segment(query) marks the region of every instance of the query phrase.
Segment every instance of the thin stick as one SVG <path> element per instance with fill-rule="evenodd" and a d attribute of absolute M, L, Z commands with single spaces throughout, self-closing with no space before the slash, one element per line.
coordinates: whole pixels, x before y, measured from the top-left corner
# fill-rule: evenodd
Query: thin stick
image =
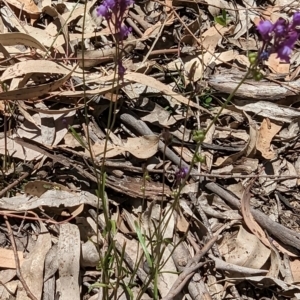
<path fill-rule="evenodd" d="M 37 300 L 37 299 L 31 292 L 21 273 L 20 264 L 17 252 L 15 241 L 11 227 L 9 222 L 7 216 L 4 216 L 4 218 L 8 231 L 8 235 L 10 239 L 14 254 L 15 263 L 16 267 L 16 272 L 17 276 L 21 282 L 25 290 L 28 297 L 33 300 Z"/>
<path fill-rule="evenodd" d="M 30 172 L 27 172 L 25 173 L 20 177 L 6 187 L 0 191 L 0 197 L 4 196 L 7 192 L 15 186 L 17 185 L 23 180 L 30 175 Z"/>

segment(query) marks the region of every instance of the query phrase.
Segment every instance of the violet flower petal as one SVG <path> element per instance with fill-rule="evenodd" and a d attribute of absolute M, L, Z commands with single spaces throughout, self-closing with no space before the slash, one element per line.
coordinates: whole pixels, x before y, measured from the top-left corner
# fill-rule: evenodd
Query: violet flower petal
<path fill-rule="evenodd" d="M 273 29 L 273 25 L 274 26 L 271 22 L 267 20 L 268 21 L 260 21 L 259 25 L 257 26 L 257 30 L 258 30 L 263 40 L 266 41 L 270 40 L 272 38 L 270 33 Z"/>

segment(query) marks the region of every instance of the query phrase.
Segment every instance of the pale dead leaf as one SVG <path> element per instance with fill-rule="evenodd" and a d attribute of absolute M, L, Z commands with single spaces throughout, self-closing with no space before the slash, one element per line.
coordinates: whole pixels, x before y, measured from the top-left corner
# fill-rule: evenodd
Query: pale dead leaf
<path fill-rule="evenodd" d="M 228 42 L 229 40 L 230 44 L 233 44 L 241 49 L 245 51 L 248 50 L 253 50 L 257 51 L 258 47 L 258 43 L 256 39 L 252 38 L 247 39 L 242 37 L 238 38 L 239 39 L 228 37 Z M 245 55 L 242 56 L 246 57 Z"/>
<path fill-rule="evenodd" d="M 40 123 L 39 125 L 35 120 L 30 114 L 27 110 L 27 107 L 23 100 L 22 102 L 21 100 L 17 102 L 18 107 L 21 113 L 27 121 L 33 124 L 38 127 L 40 127 Z"/>
<path fill-rule="evenodd" d="M 55 125 L 55 121 L 52 115 L 49 115 L 51 116 L 41 113 L 40 112 L 41 126 L 40 125 L 42 139 L 41 143 L 44 145 L 51 146 L 53 143 L 55 139 L 56 130 Z"/>
<path fill-rule="evenodd" d="M 230 50 L 219 53 L 215 53 L 209 62 L 210 63 L 214 62 L 217 65 L 219 65 L 225 62 L 229 62 L 235 60 L 238 55 L 238 51 Z"/>
<path fill-rule="evenodd" d="M 239 38 L 245 34 L 252 26 L 252 22 L 257 15 L 255 11 L 252 11 L 256 9 L 256 4 L 257 3 L 253 2 L 253 5 L 249 5 L 249 3 L 245 1 L 243 1 L 245 6 L 240 5 L 238 4 L 234 5 L 234 3 L 223 0 L 219 0 L 221 4 L 221 8 L 224 8 L 230 16 L 230 17 L 234 19 L 234 22 L 236 26 L 234 29 L 234 34 L 235 34 L 234 38 Z"/>
<path fill-rule="evenodd" d="M 289 74 L 290 70 L 290 64 L 288 63 L 282 63 L 280 59 L 279 59 L 277 54 L 276 53 L 270 55 L 268 60 L 266 63 L 272 72 L 276 74 Z"/>
<path fill-rule="evenodd" d="M 42 135 L 41 126 L 41 119 L 39 114 L 30 115 L 34 121 L 32 124 L 27 118 L 17 130 L 17 134 L 13 134 L 12 136 L 7 139 L 7 145 L 4 139 L 0 139 L 0 153 L 6 153 L 5 146 L 6 145 L 8 153 L 14 157 L 31 161 L 38 158 L 42 156 L 39 152 L 23 147 L 17 143 L 15 143 L 14 138 L 18 136 L 21 137 L 25 137 L 33 140 L 39 143 L 43 143 L 43 139 L 46 138 Z M 72 124 L 75 115 L 75 111 L 71 111 L 66 114 L 58 115 L 60 114 L 50 115 L 52 119 L 53 116 L 55 126 L 53 127 L 52 132 L 54 135 L 54 139 L 52 145 L 56 145 L 62 140 L 64 136 L 68 131 L 64 121 L 68 124 Z M 48 124 L 44 124 L 45 127 Z M 39 127 L 35 126 L 38 125 Z"/>
<path fill-rule="evenodd" d="M 7 46 L 22 45 L 35 48 L 40 50 L 44 52 L 47 52 L 47 50 L 38 40 L 31 36 L 27 34 L 18 32 L 20 33 L 4 33 L 0 34 L 0 42 L 3 46 Z"/>
<path fill-rule="evenodd" d="M 98 197 L 88 192 L 70 192 L 61 190 L 49 189 L 39 197 L 33 196 L 27 196 L 23 194 L 18 196 L 10 197 L 2 197 L 0 200 L 0 208 L 8 210 L 21 211 L 33 210 L 41 206 L 53 207 L 57 208 L 62 207 L 72 207 L 77 206 L 81 204 L 86 204 L 96 208 L 99 207 L 99 201 Z M 100 204 L 101 207 L 101 201 Z"/>
<path fill-rule="evenodd" d="M 175 152 L 182 157 L 183 160 L 189 163 L 192 161 L 193 157 L 193 153 L 189 148 L 180 146 L 174 146 L 172 147 Z"/>
<path fill-rule="evenodd" d="M 293 164 L 288 161 L 286 161 L 286 170 L 281 174 L 284 176 L 296 176 L 298 175 L 296 170 Z M 297 178 L 291 178 L 293 179 L 288 179 L 281 181 L 281 185 L 282 184 L 288 188 L 291 189 L 295 187 L 297 183 Z"/>
<path fill-rule="evenodd" d="M 244 157 L 236 163 L 231 171 L 231 173 L 250 174 L 252 174 L 256 172 L 258 168 L 259 160 L 245 157 Z"/>
<path fill-rule="evenodd" d="M 284 166 L 281 160 L 277 159 L 270 162 L 265 163 L 263 171 L 259 174 L 264 175 L 280 175 L 282 170 Z M 259 177 L 259 181 L 263 189 L 262 194 L 267 195 L 275 191 L 276 187 L 277 187 L 278 181 L 271 178 Z"/>
<path fill-rule="evenodd" d="M 295 283 L 300 282 L 300 259 L 298 258 L 295 259 L 290 261 L 290 264 L 293 277 Z"/>
<path fill-rule="evenodd" d="M 18 280 L 14 280 L 7 282 L 4 286 L 4 284 L 0 286 L 0 293 L 1 299 L 5 300 L 9 300 L 12 294 L 16 294 L 19 287 L 20 281 Z"/>
<path fill-rule="evenodd" d="M 207 171 L 210 172 L 213 164 L 214 151 L 202 151 L 201 154 L 204 158 L 205 156 L 205 164 L 207 168 Z M 206 121 L 206 125 L 210 128 L 209 131 L 206 132 L 204 142 L 209 144 L 213 144 L 213 140 L 215 132 L 215 124 L 209 127 L 211 121 L 209 119 Z"/>
<path fill-rule="evenodd" d="M 165 208 L 165 212 L 164 216 L 162 220 L 162 228 L 164 228 L 162 232 L 162 236 L 163 240 L 167 240 L 167 239 L 171 240 L 173 239 L 175 230 L 174 231 L 175 225 L 175 221 L 174 214 L 172 208 L 170 204 L 167 204 Z M 158 221 L 159 219 L 161 215 L 159 215 L 158 217 Z"/>
<path fill-rule="evenodd" d="M 30 15 L 37 17 L 41 12 L 34 2 L 33 0 L 7 0 L 8 3 L 22 11 L 22 10 L 29 14 Z"/>
<path fill-rule="evenodd" d="M 256 148 L 261 152 L 262 156 L 266 159 L 274 159 L 276 156 L 276 152 L 273 151 L 271 147 L 271 143 L 275 135 L 279 132 L 282 127 L 282 126 L 270 120 L 265 118 L 262 122 L 259 131 L 258 137 L 256 143 Z"/>
<path fill-rule="evenodd" d="M 176 217 L 177 222 L 176 223 L 176 227 L 179 231 L 183 233 L 187 233 L 188 230 L 190 226 L 189 222 L 188 222 L 180 210 L 178 214 L 177 215 L 177 219 Z"/>
<path fill-rule="evenodd" d="M 25 159 L 29 161 L 42 157 L 41 153 L 38 152 L 30 149 L 26 149 L 19 144 L 14 141 L 14 138 L 18 136 L 17 134 L 13 134 L 12 136 L 7 138 L 7 143 L 5 144 L 4 138 L 0 140 L 0 152 L 1 154 L 5 154 L 5 153 L 12 156 L 13 157 L 19 158 L 23 160 Z"/>
<path fill-rule="evenodd" d="M 239 152 L 230 155 L 224 159 L 218 158 L 217 162 L 216 160 L 216 165 L 223 167 L 227 165 L 233 164 L 243 155 L 249 156 L 254 154 L 255 150 L 257 132 L 255 123 L 252 119 L 247 113 L 243 112 L 243 113 L 247 118 L 249 122 L 249 137 L 248 141 L 243 149 Z"/>
<path fill-rule="evenodd" d="M 250 62 L 248 58 L 249 57 L 247 57 L 244 55 L 237 55 L 236 58 L 235 58 L 240 65 L 246 68 L 247 66 L 247 68 L 250 67 Z"/>
<path fill-rule="evenodd" d="M 291 295 L 299 295 L 300 291 L 299 285 L 288 284 L 286 283 L 282 280 L 274 278 L 267 276 L 249 276 L 247 277 L 243 277 L 243 279 L 251 282 L 251 284 L 258 288 L 269 286 L 274 286 L 274 285 L 278 286 L 281 290 L 280 294 L 287 297 L 291 297 Z M 299 297 L 295 298 L 299 300 Z"/>
<path fill-rule="evenodd" d="M 80 265 L 84 267 L 95 267 L 100 264 L 99 263 L 100 260 L 99 253 L 95 245 L 95 243 L 89 240 L 88 241 L 84 243 L 81 247 L 81 254 Z"/>
<path fill-rule="evenodd" d="M 136 157 L 142 159 L 146 159 L 152 156 L 157 152 L 158 148 L 159 137 L 152 135 L 148 135 L 140 137 L 134 138 L 130 138 L 125 142 L 123 146 L 121 145 L 107 145 L 107 152 L 106 157 L 112 157 L 120 154 L 125 151 L 129 152 Z M 93 150 L 96 156 L 103 155 L 105 148 L 105 144 L 93 144 Z"/>
<path fill-rule="evenodd" d="M 143 100 L 143 103 L 138 107 L 143 110 L 143 114 L 141 117 L 141 120 L 154 124 L 158 123 L 164 127 L 166 127 L 170 126 L 174 124 L 180 120 L 184 119 L 184 115 L 172 115 L 165 109 L 156 103 L 151 100 L 147 98 Z M 130 91 L 128 88 L 129 86 L 128 86 L 123 89 L 126 90 L 127 96 L 128 94 L 132 95 L 135 95 L 134 99 L 135 98 L 142 93 L 145 94 L 142 87 L 146 87 L 138 84 L 132 84 L 130 87 L 134 89 L 134 91 Z M 146 111 L 148 113 L 144 114 Z"/>
<path fill-rule="evenodd" d="M 269 248 L 271 248 L 270 243 L 270 242 L 266 236 L 265 232 L 263 230 L 254 218 L 251 212 L 250 205 L 250 199 L 251 197 L 250 190 L 254 182 L 254 180 L 247 185 L 241 199 L 241 210 L 244 220 L 244 221 L 249 229 L 263 244 Z M 287 253 L 292 256 L 296 256 L 295 255 L 287 250 L 282 246 L 278 244 L 276 246 L 278 250 L 279 250 L 283 253 Z"/>
<path fill-rule="evenodd" d="M 252 179 L 252 182 L 246 187 L 242 197 L 241 200 L 241 211 L 244 218 L 244 220 L 247 226 L 254 235 L 265 245 L 270 248 L 270 243 L 260 225 L 257 223 L 252 215 L 250 208 L 250 199 L 251 197 L 250 190 L 252 186 L 254 181 Z"/>
<path fill-rule="evenodd" d="M 61 30 L 65 40 L 66 44 L 69 48 L 69 35 L 68 26 L 66 23 L 65 19 L 59 14 L 55 8 L 49 5 L 47 5 L 43 7 L 42 12 L 45 13 L 49 15 L 55 19 L 58 18 L 60 27 L 58 26 L 57 30 Z M 69 50 L 70 52 L 70 49 Z"/>
<path fill-rule="evenodd" d="M 237 265 L 246 267 L 251 268 L 259 269 L 265 264 L 269 257 L 271 252 L 255 235 L 251 234 L 245 230 L 242 226 L 237 226 L 233 234 L 229 236 L 224 238 L 219 246 L 220 254 L 225 257 L 226 262 L 232 263 Z"/>
<path fill-rule="evenodd" d="M 164 263 L 160 273 L 159 274 L 159 279 L 157 285 L 158 285 L 158 289 L 163 298 L 165 296 L 168 294 L 176 280 L 178 278 L 177 269 L 173 260 L 171 251 L 170 251 L 168 247 L 164 247 L 162 255 L 162 260 Z"/>
<path fill-rule="evenodd" d="M 58 243 L 58 252 L 59 280 L 59 284 L 60 284 L 58 288 L 62 299 L 67 299 L 80 300 L 79 276 L 80 264 L 80 234 L 77 225 L 65 223 L 60 225 L 60 233 Z"/>
<path fill-rule="evenodd" d="M 299 124 L 298 120 L 294 120 L 287 126 L 289 127 L 284 128 L 279 132 L 279 136 L 284 140 L 288 140 L 293 139 L 297 137 L 300 130 L 299 125 Z"/>
<path fill-rule="evenodd" d="M 300 157 L 298 156 L 296 161 L 295 164 L 295 169 L 298 176 L 300 176 Z M 297 185 L 300 185 L 300 178 L 298 178 L 297 181 Z"/>
<path fill-rule="evenodd" d="M 0 248 L 0 267 L 3 268 L 14 269 L 16 268 L 14 254 L 13 250 L 8 249 Z M 20 262 L 20 264 L 21 266 L 24 260 L 22 251 L 17 251 L 18 258 Z"/>
<path fill-rule="evenodd" d="M 64 141 L 65 145 L 69 148 L 73 148 L 82 147 L 80 143 L 78 141 L 74 136 L 72 133 L 68 132 L 64 137 Z"/>
<path fill-rule="evenodd" d="M 240 100 L 239 101 L 235 100 L 235 107 L 236 107 L 241 110 L 248 111 L 249 111 L 257 115 L 259 115 L 273 120 L 278 121 L 289 123 L 294 119 L 298 118 L 300 115 L 300 111 L 291 107 L 282 106 L 275 103 L 263 101 L 255 101 L 257 102 L 250 103 L 246 101 Z"/>
<path fill-rule="evenodd" d="M 206 49 L 215 49 L 219 42 L 228 31 L 229 33 L 230 27 L 225 27 L 219 24 L 215 24 L 215 25 L 211 27 L 202 34 L 202 46 Z"/>
<path fill-rule="evenodd" d="M 21 100 L 39 97 L 52 91 L 54 91 L 64 84 L 71 76 L 76 67 L 73 70 L 69 71 L 69 73 L 63 77 L 53 82 L 48 83 L 44 84 L 40 84 L 36 86 L 31 86 L 10 91 L 0 93 L 0 99 L 4 100 L 8 99 L 13 100 Z"/>
<path fill-rule="evenodd" d="M 54 190 L 60 190 L 72 192 L 65 186 L 57 183 L 54 183 L 46 181 L 38 180 L 34 180 L 36 181 L 29 182 L 24 185 L 24 192 L 28 195 L 36 196 L 39 197 L 47 191 L 51 189 Z"/>
<path fill-rule="evenodd" d="M 221 11 L 221 8 L 220 10 L 221 5 L 219 1 L 217 0 L 205 0 L 205 1 L 208 5 L 208 10 L 213 17 L 214 15 L 214 17 L 219 15 Z"/>
<path fill-rule="evenodd" d="M 150 86 L 157 89 L 162 92 L 162 93 L 171 97 L 180 103 L 191 106 L 192 107 L 197 108 L 202 111 L 205 111 L 209 113 L 208 111 L 197 104 L 191 101 L 187 98 L 171 90 L 168 86 L 164 84 L 152 77 L 144 74 L 129 72 L 127 72 L 124 76 L 124 78 L 130 81 L 138 82 L 147 86 Z"/>
<path fill-rule="evenodd" d="M 51 236 L 43 223 L 39 221 L 40 227 L 40 233 L 38 237 L 37 241 L 33 249 L 26 258 L 23 263 L 21 267 L 21 272 L 28 287 L 33 294 L 37 299 L 41 299 L 43 288 L 43 284 L 44 284 L 43 280 L 44 266 L 45 258 L 48 251 L 51 247 Z M 26 290 L 22 290 L 21 294 L 23 294 L 23 298 L 21 298 L 25 300 L 30 299 L 26 294 Z M 19 292 L 18 294 L 19 298 L 20 296 Z"/>
<path fill-rule="evenodd" d="M 51 61 L 43 60 L 28 60 L 21 62 L 17 63 L 12 66 L 7 68 L 3 73 L 0 80 L 2 81 L 2 82 L 13 78 L 22 76 L 33 73 L 47 74 L 51 75 L 52 74 L 57 74 L 68 75 L 70 72 L 70 70 L 66 68 L 61 64 L 56 63 Z"/>

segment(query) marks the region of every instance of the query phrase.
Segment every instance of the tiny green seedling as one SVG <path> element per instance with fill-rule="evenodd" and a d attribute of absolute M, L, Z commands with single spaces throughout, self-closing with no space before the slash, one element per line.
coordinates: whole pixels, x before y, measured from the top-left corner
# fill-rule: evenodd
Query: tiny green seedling
<path fill-rule="evenodd" d="M 222 14 L 218 16 L 215 16 L 214 19 L 215 22 L 223 26 L 227 26 L 228 22 L 229 24 L 229 18 L 228 20 L 226 10 L 222 9 Z"/>

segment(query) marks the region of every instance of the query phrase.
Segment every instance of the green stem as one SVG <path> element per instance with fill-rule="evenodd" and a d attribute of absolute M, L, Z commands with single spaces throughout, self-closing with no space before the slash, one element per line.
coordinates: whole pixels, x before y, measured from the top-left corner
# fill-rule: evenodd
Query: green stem
<path fill-rule="evenodd" d="M 219 111 L 215 116 L 210 124 L 206 130 L 206 134 L 210 129 L 217 121 L 217 120 L 221 114 L 224 109 L 232 99 L 236 93 L 237 91 L 241 86 L 250 74 L 251 74 L 252 68 L 249 68 L 247 72 L 243 78 L 238 84 L 228 97 L 222 106 Z"/>
<path fill-rule="evenodd" d="M 211 122 L 206 130 L 206 134 L 210 129 L 217 121 L 217 120 L 224 109 L 232 99 L 238 90 L 252 72 L 252 68 L 250 67 L 245 75 L 235 88 L 228 97 L 220 109 Z M 178 200 L 181 192 L 186 183 L 186 182 L 190 175 L 194 165 L 196 162 L 196 156 L 198 152 L 201 145 L 201 143 L 196 144 L 196 148 L 191 162 L 191 166 L 186 176 L 182 181 L 179 187 L 178 193 L 176 195 L 174 203 L 176 203 Z"/>

